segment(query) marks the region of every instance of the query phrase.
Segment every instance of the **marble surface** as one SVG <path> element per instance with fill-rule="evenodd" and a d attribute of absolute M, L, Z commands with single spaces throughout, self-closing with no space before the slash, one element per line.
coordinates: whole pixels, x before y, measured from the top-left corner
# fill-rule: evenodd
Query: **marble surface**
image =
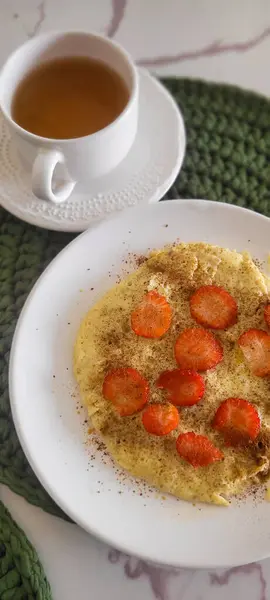
<path fill-rule="evenodd" d="M 229 82 L 270 96 L 269 58 L 270 42 L 270 0 L 165 0 L 80 0 L 34 0 L 0 0 L 0 64 L 12 50 L 28 38 L 50 29 L 84 29 L 102 32 L 122 43 L 139 63 L 161 75 L 170 74 L 205 78 L 209 80 Z M 3 486 L 0 486 L 0 497 L 32 541 L 39 553 L 52 587 L 54 600 L 72 600 L 76 597 L 80 600 L 104 600 L 110 596 L 122 600 L 154 600 L 219 600 L 243 598 L 247 600 L 267 600 L 270 596 L 270 559 L 262 562 L 236 568 L 217 571 L 179 570 L 163 569 L 123 555 L 94 539 L 79 528 L 48 515 L 41 510 L 32 506 Z"/>
<path fill-rule="evenodd" d="M 121 0 L 70 0 L 70 3 L 65 0 L 0 0 L 1 17 L 0 22 L 0 63 L 18 45 L 28 38 L 51 29 L 87 29 L 104 33 L 122 43 L 139 63 L 160 74 L 176 74 L 232 83 L 270 95 L 269 60 L 270 34 L 270 4 L 269 0 L 202 0 Z"/>

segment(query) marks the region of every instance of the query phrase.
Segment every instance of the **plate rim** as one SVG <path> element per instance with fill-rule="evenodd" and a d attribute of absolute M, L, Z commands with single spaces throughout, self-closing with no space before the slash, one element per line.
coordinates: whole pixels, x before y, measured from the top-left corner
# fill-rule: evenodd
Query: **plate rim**
<path fill-rule="evenodd" d="M 16 354 L 16 343 L 25 314 L 29 307 L 36 290 L 44 278 L 47 277 L 50 271 L 65 252 L 72 246 L 80 243 L 81 238 L 92 233 L 91 228 L 83 232 L 63 248 L 49 264 L 35 283 L 27 297 L 17 321 L 10 352 L 8 382 L 11 412 L 15 428 L 23 451 L 30 465 L 41 484 L 54 501 L 74 522 L 87 532 L 108 545 L 116 548 L 120 551 L 151 563 L 166 567 L 202 569 L 203 568 L 212 569 L 238 567 L 241 563 L 237 560 L 228 562 L 216 563 L 210 563 L 202 562 L 197 564 L 191 561 L 183 563 L 177 560 L 171 561 L 158 562 L 147 553 L 143 551 L 137 552 L 133 550 L 131 551 L 128 545 L 122 544 L 96 530 L 94 524 L 90 526 L 85 520 L 80 518 L 73 509 L 69 509 L 66 505 L 65 499 L 59 497 L 58 491 L 53 489 L 50 483 L 39 469 L 38 463 L 35 462 L 35 457 L 29 452 L 26 438 L 24 437 L 23 428 L 17 410 L 18 402 L 15 397 L 13 378 L 13 373 Z M 233 212 L 243 213 L 244 212 L 251 213 L 255 220 L 269 222 L 270 229 L 270 219 L 266 216 L 246 208 L 221 202 L 199 199 L 176 199 L 165 201 L 172 205 L 184 206 L 192 203 L 193 207 L 201 207 L 203 203 L 209 207 L 214 205 L 226 210 Z M 126 211 L 111 215 L 108 219 L 97 224 L 96 229 L 101 227 L 110 220 L 113 224 L 114 220 L 124 220 L 126 215 Z M 244 564 L 248 564 L 262 560 L 270 556 L 270 544 L 269 546 L 269 553 L 261 553 Z M 141 212 L 145 211 L 152 210 L 151 204 L 133 207 L 131 211 Z M 156 206 L 162 205 L 158 202 Z"/>

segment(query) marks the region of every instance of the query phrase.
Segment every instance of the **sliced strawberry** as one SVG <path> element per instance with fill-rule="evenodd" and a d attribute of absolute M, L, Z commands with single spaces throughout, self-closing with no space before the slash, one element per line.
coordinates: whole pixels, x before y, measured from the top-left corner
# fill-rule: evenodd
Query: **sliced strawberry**
<path fill-rule="evenodd" d="M 270 335 L 265 331 L 258 329 L 249 329 L 240 336 L 238 340 L 238 344 L 242 350 L 245 358 L 252 373 L 257 376 L 262 377 L 270 375 Z"/>
<path fill-rule="evenodd" d="M 256 408 L 249 402 L 240 398 L 229 398 L 221 403 L 216 413 L 212 424 L 214 428 L 222 434 L 227 446 L 233 446 L 242 445 L 254 440 L 259 434 L 261 424 L 259 415 Z"/>
<path fill-rule="evenodd" d="M 265 306 L 264 313 L 264 318 L 266 323 L 269 328 L 270 328 L 270 303 L 269 303 Z"/>
<path fill-rule="evenodd" d="M 163 436 L 166 435 L 175 429 L 176 429 L 179 423 L 179 414 L 177 408 L 171 404 L 167 404 L 155 403 L 153 404 L 149 404 L 145 409 L 142 414 L 142 422 L 144 427 L 148 433 L 159 436 Z"/>
<path fill-rule="evenodd" d="M 139 336 L 150 338 L 159 338 L 167 332 L 171 324 L 172 318 L 172 310 L 169 303 L 167 302 L 166 298 L 155 291 L 151 291 L 146 294 L 141 302 L 131 314 L 131 326 L 134 332 Z"/>
<path fill-rule="evenodd" d="M 168 400 L 173 404 L 177 406 L 191 406 L 198 403 L 203 396 L 205 389 L 205 385 L 204 380 L 200 374 L 195 371 L 176 369 L 174 370 L 162 372 L 156 383 L 157 387 L 159 388 L 168 390 Z"/>
<path fill-rule="evenodd" d="M 199 288 L 190 298 L 190 308 L 191 316 L 202 326 L 223 330 L 236 323 L 237 319 L 237 305 L 234 299 L 226 290 L 221 287 L 211 285 L 207 285 Z"/>
<path fill-rule="evenodd" d="M 149 397 L 149 386 L 147 381 L 142 377 L 138 371 L 132 368 L 120 368 L 108 373 L 105 378 L 103 384 L 103 395 L 107 400 L 111 401 L 118 413 L 122 416 L 132 415 L 142 409 L 147 402 Z"/>
<path fill-rule="evenodd" d="M 214 445 L 206 436 L 196 434 L 193 432 L 187 432 L 179 435 L 176 441 L 176 449 L 181 458 L 182 458 L 188 462 L 194 467 L 198 467 L 207 466 L 215 462 L 223 459 L 224 457 L 223 453 L 217 448 Z"/>
<path fill-rule="evenodd" d="M 197 371 L 204 371 L 214 367 L 223 359 L 223 350 L 220 342 L 216 339 L 212 333 L 201 328 L 188 328 L 183 331 L 176 340 L 174 351 L 177 362 L 182 369 L 189 369 Z"/>

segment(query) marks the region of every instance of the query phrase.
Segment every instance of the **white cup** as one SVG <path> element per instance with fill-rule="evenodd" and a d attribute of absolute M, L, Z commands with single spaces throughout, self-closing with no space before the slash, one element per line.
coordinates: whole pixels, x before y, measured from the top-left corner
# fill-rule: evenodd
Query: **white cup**
<path fill-rule="evenodd" d="M 65 201 L 71 194 L 77 182 L 91 186 L 91 181 L 110 172 L 126 157 L 135 139 L 137 128 L 138 106 L 138 75 L 134 64 L 126 51 L 117 44 L 104 37 L 84 32 L 58 32 L 41 35 L 28 41 L 10 56 L 0 72 L 0 106 L 24 166 L 32 171 L 32 191 L 38 198 L 58 203 Z M 93 134 L 78 138 L 59 140 L 41 137 L 25 130 L 14 121 L 11 114 L 12 100 L 17 87 L 26 74 L 34 68 L 52 59 L 72 56 L 83 56 L 102 61 L 121 75 L 127 86 L 129 93 L 129 100 L 123 111 L 113 122 L 103 129 Z M 57 182 L 57 173 L 60 177 Z"/>

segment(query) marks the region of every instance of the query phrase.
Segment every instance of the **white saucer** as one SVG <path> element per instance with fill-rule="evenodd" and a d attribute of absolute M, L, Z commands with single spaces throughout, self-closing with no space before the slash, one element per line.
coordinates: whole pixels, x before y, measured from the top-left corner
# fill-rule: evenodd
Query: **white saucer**
<path fill-rule="evenodd" d="M 77 185 L 70 200 L 59 205 L 39 200 L 31 193 L 30 173 L 25 172 L 19 161 L 4 120 L 0 112 L 0 204 L 10 212 L 28 223 L 49 229 L 63 231 L 84 231 L 94 222 L 98 221 L 113 212 L 133 205 L 159 201 L 174 182 L 184 158 L 186 142 L 185 129 L 182 115 L 174 100 L 164 87 L 146 71 L 139 69 L 140 77 L 139 121 L 137 137 L 133 146 L 127 157 L 112 173 L 97 180 L 91 186 L 91 190 L 82 190 Z"/>

